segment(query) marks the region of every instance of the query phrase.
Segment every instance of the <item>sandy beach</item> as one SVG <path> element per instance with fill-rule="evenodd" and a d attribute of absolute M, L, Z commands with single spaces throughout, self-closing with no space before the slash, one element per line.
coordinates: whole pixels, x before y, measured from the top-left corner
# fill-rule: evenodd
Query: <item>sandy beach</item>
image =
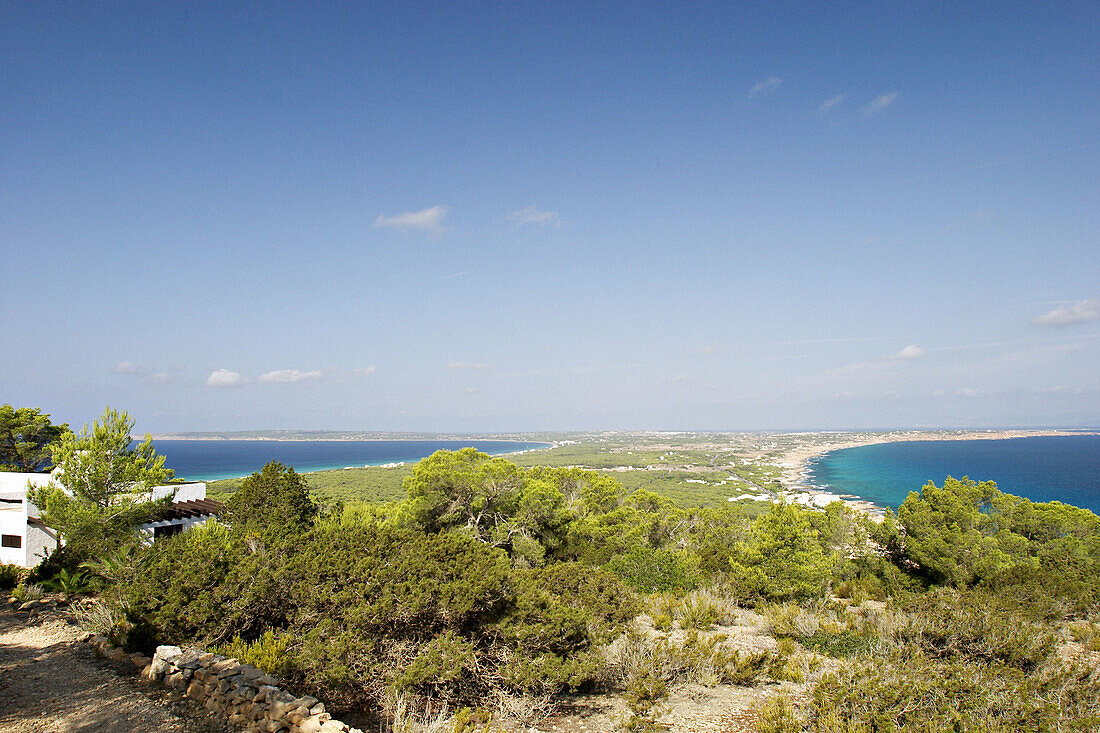
<path fill-rule="evenodd" d="M 811 483 L 808 479 L 810 460 L 833 451 L 883 443 L 926 441 L 969 440 L 994 440 L 1029 437 L 1089 434 L 1076 431 L 1049 429 L 1022 430 L 967 430 L 933 431 L 916 430 L 879 433 L 825 433 L 813 434 L 817 439 L 791 449 L 784 453 L 778 464 L 782 470 L 781 482 L 791 492 L 824 497 L 830 496 L 840 498 L 853 507 L 879 515 L 883 513 L 883 508 L 866 500 L 845 498 Z"/>

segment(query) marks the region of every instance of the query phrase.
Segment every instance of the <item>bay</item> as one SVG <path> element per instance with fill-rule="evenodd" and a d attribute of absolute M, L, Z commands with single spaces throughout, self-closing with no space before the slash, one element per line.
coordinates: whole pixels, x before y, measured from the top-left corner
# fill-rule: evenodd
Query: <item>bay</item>
<path fill-rule="evenodd" d="M 995 481 L 1002 491 L 1042 502 L 1057 500 L 1100 513 L 1100 435 L 1074 435 L 1026 437 L 997 440 L 924 441 L 894 442 L 837 450 L 811 460 L 808 466 L 808 481 L 834 493 L 851 494 L 883 506 L 897 508 L 911 491 L 917 491 L 930 480 L 941 486 L 947 476 Z"/>
<path fill-rule="evenodd" d="M 293 467 L 298 473 L 353 467 L 415 462 L 441 449 L 456 450 L 465 447 L 473 447 L 492 456 L 549 447 L 547 443 L 489 440 L 177 440 L 154 440 L 154 446 L 159 454 L 166 456 L 166 465 L 176 471 L 176 477 L 194 481 L 208 481 L 245 476 L 259 470 L 268 462 L 274 460 Z"/>

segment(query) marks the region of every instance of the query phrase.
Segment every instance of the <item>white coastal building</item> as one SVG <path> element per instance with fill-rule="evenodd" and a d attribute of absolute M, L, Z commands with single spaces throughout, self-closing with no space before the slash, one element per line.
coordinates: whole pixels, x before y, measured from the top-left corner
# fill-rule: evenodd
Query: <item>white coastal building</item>
<path fill-rule="evenodd" d="M 51 482 L 53 477 L 48 473 L 26 473 L 0 472 L 0 564 L 13 564 L 25 567 L 34 567 L 50 552 L 58 546 L 56 533 L 41 521 L 38 510 L 27 498 L 27 485 L 42 486 Z M 178 533 L 192 526 L 203 523 L 215 517 L 223 509 L 220 503 L 206 498 L 206 484 L 201 482 L 156 486 L 152 491 L 152 498 L 174 497 L 172 503 L 157 520 L 141 525 L 137 530 L 147 544 L 158 538 Z"/>

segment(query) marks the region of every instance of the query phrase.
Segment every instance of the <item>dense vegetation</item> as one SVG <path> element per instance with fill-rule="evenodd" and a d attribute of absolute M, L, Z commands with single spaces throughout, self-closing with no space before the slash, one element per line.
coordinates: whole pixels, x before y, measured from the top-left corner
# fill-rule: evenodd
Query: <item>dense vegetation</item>
<path fill-rule="evenodd" d="M 9 404 L 2 404 L 0 408 L 0 471 L 15 472 L 38 472 L 46 470 L 52 466 L 51 446 L 70 430 L 67 424 L 56 425 L 51 422 L 49 414 L 45 414 L 36 408 L 16 408 Z"/>
<path fill-rule="evenodd" d="M 629 701 L 625 729 L 653 729 L 662 699 L 678 680 L 720 685 L 805 679 L 821 654 L 841 660 L 836 670 L 816 679 L 809 701 L 797 707 L 782 699 L 759 711 L 761 731 L 1092 730 L 1100 723 L 1100 685 L 1095 668 L 1064 652 L 1067 638 L 1100 647 L 1100 519 L 1090 512 L 1056 503 L 1037 504 L 964 479 L 928 485 L 879 523 L 836 503 L 821 512 L 782 503 L 752 514 L 735 503 L 690 508 L 647 490 L 628 491 L 610 475 L 576 468 L 526 466 L 466 449 L 426 457 L 404 477 L 402 501 L 341 506 L 318 501 L 305 478 L 275 463 L 239 483 L 222 522 L 109 558 L 97 566 L 110 633 L 137 648 L 168 640 L 213 646 L 260 665 L 342 708 L 383 710 L 391 719 L 405 711 L 494 705 L 500 710 L 537 707 L 566 690 L 615 690 Z M 738 608 L 755 608 L 768 618 L 780 652 L 744 653 L 707 630 L 736 616 Z M 869 599 L 887 603 L 883 607 L 850 609 Z M 633 621 L 647 612 L 651 632 Z"/>
<path fill-rule="evenodd" d="M 57 531 L 58 537 L 64 544 L 64 550 L 74 561 L 95 558 L 133 540 L 135 526 L 154 518 L 171 499 L 151 501 L 150 490 L 173 477 L 173 470 L 164 467 L 165 458 L 156 454 L 148 434 L 142 443 L 134 445 L 131 437 L 134 421 L 128 414 L 107 408 L 99 419 L 76 434 L 66 431 L 49 446 L 52 460 L 56 467 L 52 484 L 28 490 L 28 500 L 38 507 L 43 521 Z"/>

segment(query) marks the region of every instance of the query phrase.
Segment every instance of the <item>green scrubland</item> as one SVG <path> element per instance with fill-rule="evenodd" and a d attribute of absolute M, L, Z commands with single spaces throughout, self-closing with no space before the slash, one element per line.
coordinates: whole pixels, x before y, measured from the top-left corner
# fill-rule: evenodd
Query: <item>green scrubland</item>
<path fill-rule="evenodd" d="M 755 712 L 757 730 L 768 732 L 975 731 L 1095 731 L 1100 725 L 1100 517 L 1060 503 L 1040 504 L 1002 493 L 990 482 L 949 479 L 911 494 L 898 512 L 878 523 L 837 503 L 819 512 L 788 504 L 677 501 L 634 481 L 643 472 L 605 473 L 579 468 L 529 466 L 469 450 L 439 452 L 409 468 L 374 469 L 373 502 L 354 501 L 363 491 L 340 488 L 342 471 L 303 476 L 275 463 L 234 485 L 223 521 L 96 562 L 100 629 L 135 650 L 166 640 L 208 647 L 250 661 L 329 702 L 337 711 L 370 712 L 380 726 L 413 731 L 407 721 L 451 710 L 454 731 L 488 730 L 494 713 L 532 722 L 562 694 L 603 691 L 625 698 L 623 730 L 655 730 L 669 690 L 679 683 L 747 685 L 813 680 L 804 698 L 771 695 Z M 755 651 L 740 649 L 720 632 L 747 608 L 762 614 L 779 646 Z M 536 464 L 539 454 L 524 454 L 517 461 Z"/>

